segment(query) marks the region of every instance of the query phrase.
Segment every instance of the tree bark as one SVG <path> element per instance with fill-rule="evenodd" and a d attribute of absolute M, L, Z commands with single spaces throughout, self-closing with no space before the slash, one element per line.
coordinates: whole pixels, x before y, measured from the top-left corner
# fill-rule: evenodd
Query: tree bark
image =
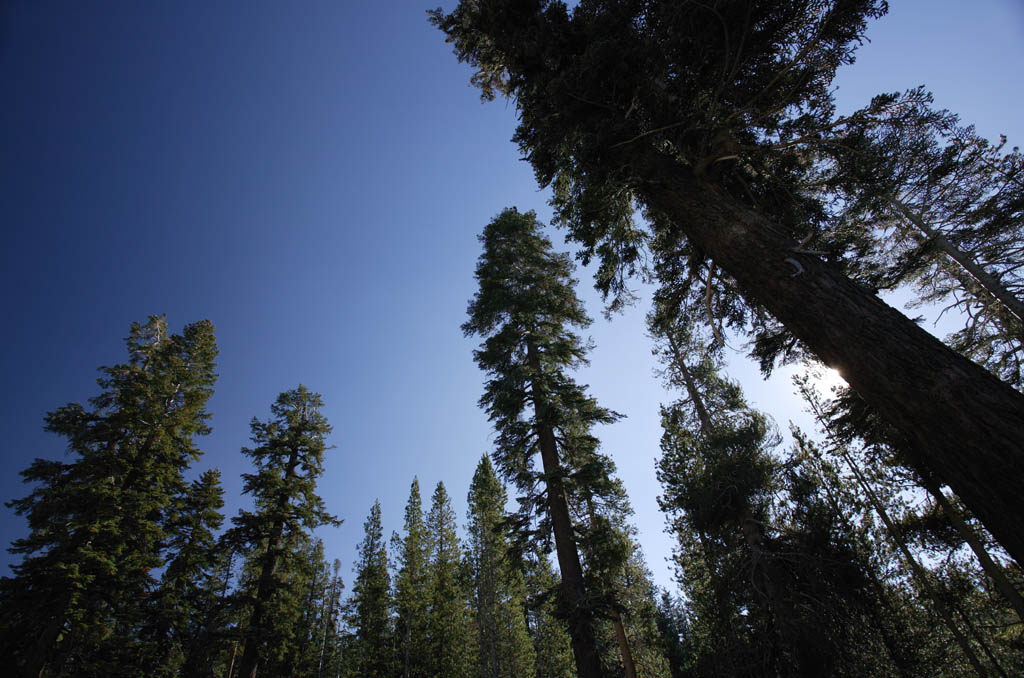
<path fill-rule="evenodd" d="M 639 196 L 647 206 L 667 216 L 686 237 L 733 277 L 748 300 L 767 309 L 823 362 L 834 369 L 906 439 L 905 464 L 930 473 L 952 488 L 1017 562 L 1024 564 L 1024 536 L 1019 519 L 1024 509 L 1024 396 L 959 354 L 813 254 L 801 252 L 796 241 L 781 228 L 741 204 L 677 162 L 654 151 L 634 155 L 633 172 L 644 179 L 638 183 Z"/>
<path fill-rule="evenodd" d="M 571 643 L 577 669 L 578 678 L 601 678 L 602 674 L 599 655 L 591 616 L 587 603 L 580 558 L 573 534 L 573 529 L 561 473 L 561 468 L 553 428 L 547 420 L 547 399 L 539 384 L 539 377 L 543 374 L 536 345 L 527 340 L 528 363 L 534 376 L 532 380 L 532 394 L 543 469 L 546 477 L 548 504 L 561 576 L 564 604 L 567 609 Z"/>

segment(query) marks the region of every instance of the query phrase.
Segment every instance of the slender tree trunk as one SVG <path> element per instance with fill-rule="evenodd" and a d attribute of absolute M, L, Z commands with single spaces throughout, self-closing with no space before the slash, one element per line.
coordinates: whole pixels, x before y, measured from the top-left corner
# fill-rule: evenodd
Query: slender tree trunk
<path fill-rule="evenodd" d="M 573 535 L 573 529 L 563 482 L 561 476 L 561 468 L 553 429 L 547 418 L 547 399 L 539 384 L 542 370 L 536 346 L 528 340 L 528 361 L 533 374 L 532 393 L 543 469 L 546 477 L 548 504 L 561 576 L 564 603 L 568 617 L 572 648 L 577 668 L 577 678 L 601 678 L 602 674 L 592 618 L 587 602 L 580 557 Z"/>
<path fill-rule="evenodd" d="M 965 521 L 959 512 L 945 496 L 937 483 L 927 476 L 922 476 L 923 485 L 933 497 L 975 554 L 982 568 L 1016 612 L 1018 617 L 1024 623 L 1024 599 L 1006 576 L 1001 567 L 992 560 L 983 544 L 975 532 Z"/>
<path fill-rule="evenodd" d="M 989 294 L 1001 303 L 1020 323 L 1024 323 L 1024 304 L 993 276 L 952 243 L 940 232 L 933 228 L 916 212 L 896 198 L 889 198 L 889 202 L 902 216 L 919 229 L 921 233 L 966 272 Z"/>
<path fill-rule="evenodd" d="M 618 611 L 613 611 L 611 617 L 617 641 L 619 645 L 624 668 L 624 672 L 625 678 L 637 678 L 636 670 L 628 640 L 625 630 L 621 615 Z"/>
<path fill-rule="evenodd" d="M 933 586 L 927 572 L 910 551 L 899 529 L 889 515 L 885 507 L 863 475 L 856 463 L 845 450 L 841 450 L 842 457 L 856 478 L 859 485 L 885 526 L 891 538 L 896 544 L 915 577 L 926 593 L 943 622 L 951 633 L 967 659 L 979 676 L 985 677 L 989 675 L 966 638 L 956 624 L 951 612 L 938 591 Z"/>
<path fill-rule="evenodd" d="M 739 203 L 680 164 L 652 150 L 632 156 L 634 173 L 651 178 L 639 184 L 639 195 L 650 208 L 667 216 L 694 245 L 705 252 L 736 281 L 748 299 L 768 310 L 827 365 L 838 370 L 855 391 L 906 439 L 905 464 L 934 474 L 938 480 L 950 486 L 1018 563 L 1024 563 L 1024 531 L 1018 518 L 1024 510 L 1024 396 L 951 349 L 813 254 L 801 252 L 795 240 L 778 226 Z"/>

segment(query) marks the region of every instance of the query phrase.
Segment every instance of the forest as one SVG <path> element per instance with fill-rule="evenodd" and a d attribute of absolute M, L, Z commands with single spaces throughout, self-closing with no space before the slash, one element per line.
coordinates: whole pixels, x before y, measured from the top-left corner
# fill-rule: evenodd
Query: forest
<path fill-rule="evenodd" d="M 515 144 L 552 200 L 553 223 L 575 250 L 561 252 L 536 212 L 495 204 L 493 220 L 479 226 L 474 288 L 461 327 L 479 372 L 478 406 L 492 426 L 491 450 L 477 459 L 468 487 L 422 487 L 412 470 L 405 507 L 373 504 L 364 516 L 331 514 L 320 481 L 335 458 L 324 396 L 299 383 L 252 417 L 240 483 L 247 506 L 228 516 L 222 472 L 202 463 L 220 354 L 213 320 L 196 320 L 177 333 L 162 314 L 131 324 L 120 363 L 99 368 L 98 395 L 51 409 L 43 424 L 69 451 L 62 461 L 39 457 L 21 472 L 27 493 L 6 503 L 29 528 L 8 550 L 19 559 L 0 581 L 0 648 L 14 675 L 37 678 L 70 676 L 384 678 L 1001 677 L 1024 675 L 1024 172 L 1024 156 L 1003 137 L 994 144 L 920 88 L 879 94 L 852 113 L 837 113 L 833 83 L 888 6 L 883 0 L 605 0 L 462 0 L 452 9 L 427 12 L 438 41 L 447 41 L 485 102 L 503 98 L 516 110 Z M 632 504 L 601 431 L 623 417 L 581 381 L 594 349 L 576 271 L 591 270 L 609 319 L 632 306 L 637 283 L 654 290 L 645 330 L 663 384 L 657 502 L 673 545 L 674 587 L 657 586 L 638 540 Z M 780 431 L 772 413 L 751 405 L 729 366 L 729 338 L 742 338 L 764 375 L 793 363 L 808 366 L 793 384 L 816 426 Z M 896 290 L 956 320 L 957 330 L 941 340 L 879 297 Z M 345 521 L 364 525 L 354 564 L 332 557 L 321 536 Z M 838 371 L 843 385 L 824 389 L 814 372 Z M 382 514 L 402 514 L 402 530 L 385 535 Z M 464 517 L 453 509 L 453 494 L 467 497 Z"/>

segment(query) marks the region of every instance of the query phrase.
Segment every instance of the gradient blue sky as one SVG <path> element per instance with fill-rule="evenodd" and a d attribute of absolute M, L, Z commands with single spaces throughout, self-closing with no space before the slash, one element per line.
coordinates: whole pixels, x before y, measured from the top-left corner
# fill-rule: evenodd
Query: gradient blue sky
<path fill-rule="evenodd" d="M 0 7 L 0 215 L 4 235 L 0 255 L 3 466 L 0 501 L 27 494 L 17 474 L 36 456 L 61 458 L 65 443 L 41 429 L 45 411 L 96 395 L 96 367 L 125 360 L 122 339 L 132 321 L 163 312 L 175 330 L 204 317 L 216 323 L 220 355 L 212 434 L 201 441 L 205 454 L 197 470 L 217 465 L 224 474 L 228 517 L 247 501 L 239 495 L 251 417 L 266 418 L 276 394 L 302 383 L 323 394 L 334 430 L 320 493 L 345 525 L 322 533 L 329 553 L 350 573 L 363 522 L 375 498 L 381 499 L 386 531 L 399 530 L 412 476 L 418 474 L 426 501 L 438 481 L 445 481 L 462 521 L 470 476 L 492 439 L 489 424 L 476 405 L 484 380 L 459 329 L 475 285 L 476 233 L 506 205 L 548 216 L 547 199 L 510 141 L 515 113 L 506 101 L 483 105 L 439 33 L 428 25 L 420 2 L 57 2 L 9 0 Z M 1024 64 L 1024 11 L 1015 0 L 943 1 L 894 1 L 891 13 L 870 28 L 868 43 L 838 81 L 841 108 L 856 109 L 876 93 L 927 85 L 940 105 L 956 111 L 991 138 L 1002 132 L 1022 142 L 1020 64 Z M 657 508 L 658 405 L 675 397 L 662 391 L 643 329 L 643 304 L 608 323 L 582 269 L 581 291 L 594 317 L 592 366 L 579 375 L 603 404 L 629 416 L 599 432 L 630 493 L 644 550 L 657 583 L 669 586 L 671 544 Z M 746 361 L 736 359 L 733 374 L 743 379 L 750 398 L 785 426 L 788 419 L 806 422 L 783 374 L 764 384 Z M 26 533 L 24 520 L 0 508 L 0 540 L 5 544 Z"/>

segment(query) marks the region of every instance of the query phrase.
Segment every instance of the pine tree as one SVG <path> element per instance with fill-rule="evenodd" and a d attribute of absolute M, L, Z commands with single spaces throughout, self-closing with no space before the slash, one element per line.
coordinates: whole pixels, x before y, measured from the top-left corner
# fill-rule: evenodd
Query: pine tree
<path fill-rule="evenodd" d="M 144 640 L 151 644 L 143 663 L 145 673 L 150 676 L 174 676 L 187 671 L 183 665 L 194 665 L 198 660 L 199 645 L 210 630 L 209 622 L 214 615 L 220 594 L 221 582 L 217 568 L 221 556 L 220 543 L 215 535 L 222 525 L 223 491 L 220 485 L 220 471 L 215 469 L 204 472 L 177 501 L 168 528 L 170 535 L 168 546 L 170 559 L 159 586 L 151 598 L 145 613 L 146 621 L 141 633 Z"/>
<path fill-rule="evenodd" d="M 535 671 L 535 652 L 529 637 L 524 611 L 526 604 L 526 589 L 522 571 L 517 567 L 510 548 L 511 537 L 504 521 L 504 511 L 507 498 L 505 487 L 498 478 L 488 457 L 484 455 L 476 468 L 468 494 L 468 558 L 472 585 L 477 641 L 476 675 L 482 678 L 510 678 L 533 675 Z"/>
<path fill-rule="evenodd" d="M 842 201 L 831 236 L 852 240 L 864 254 L 873 285 L 886 288 L 912 281 L 920 302 L 960 309 L 965 326 L 951 337 L 951 345 L 1020 389 L 1024 382 L 1024 281 L 1018 265 L 1024 237 L 1020 216 L 1024 187 L 1024 161 L 1018 148 L 1004 154 L 1005 138 L 996 147 L 978 136 L 972 127 L 964 127 L 953 113 L 933 110 L 931 97 L 920 88 L 901 95 L 878 96 L 870 108 L 886 111 L 880 118 L 861 113 L 840 139 L 826 149 L 835 163 L 825 175 Z"/>
<path fill-rule="evenodd" d="M 831 86 L 837 68 L 851 62 L 868 20 L 885 12 L 883 0 L 698 3 L 583 0 L 570 11 L 565 3 L 551 1 L 465 0 L 448 15 L 438 9 L 432 16 L 460 57 L 476 69 L 472 79 L 486 99 L 502 93 L 514 100 L 520 115 L 515 138 L 542 185 L 554 185 L 557 219 L 581 245 L 583 261 L 599 257 L 598 283 L 605 291 L 622 296 L 628 275 L 639 267 L 646 247 L 658 258 L 678 260 L 692 287 L 703 286 L 711 300 L 726 305 L 738 327 L 758 326 L 765 355 L 799 343 L 835 370 L 907 440 L 902 463 L 925 470 L 950 486 L 1018 562 L 1024 562 L 1024 533 L 1015 517 L 1024 514 L 1024 457 L 1024 397 L 942 343 L 843 273 L 844 260 L 857 252 L 813 250 L 813 242 L 828 222 L 830 196 L 814 196 L 825 147 L 842 137 L 854 120 L 835 116 Z M 650 229 L 637 228 L 632 219 L 638 207 L 650 218 Z"/>
<path fill-rule="evenodd" d="M 719 376 L 716 352 L 702 345 L 687 322 L 672 318 L 665 306 L 657 306 L 650 327 L 664 342 L 670 382 L 684 386 L 685 398 L 663 410 L 663 452 L 657 474 L 666 491 L 660 502 L 680 543 L 676 558 L 691 612 L 692 670 L 698 675 L 760 675 L 765 670 L 775 675 L 891 675 L 895 666 L 880 651 L 885 639 L 867 621 L 877 618 L 876 601 L 867 593 L 871 579 L 840 516 L 820 495 L 815 481 L 792 461 L 783 465 L 772 452 L 780 440 L 765 416 L 747 406 L 737 385 Z"/>
<path fill-rule="evenodd" d="M 553 571 L 547 555 L 541 552 L 532 552 L 524 555 L 520 562 L 527 590 L 527 601 L 525 613 L 528 628 L 536 654 L 536 678 L 572 678 L 576 676 L 569 633 L 565 622 L 556 615 L 556 599 L 559 586 L 558 578 Z"/>
<path fill-rule="evenodd" d="M 276 625 L 276 617 L 294 613 L 294 588 L 290 586 L 287 577 L 298 551 L 310 543 L 310 531 L 322 525 L 336 525 L 340 522 L 326 511 L 323 500 L 316 494 L 316 483 L 323 471 L 324 437 L 332 430 L 319 410 L 322 406 L 321 397 L 302 386 L 297 389 L 281 393 L 271 408 L 274 418 L 266 423 L 254 418 L 251 424 L 253 448 L 243 448 L 243 454 L 251 458 L 257 469 L 256 474 L 244 474 L 244 492 L 255 497 L 255 511 L 241 511 L 234 521 L 238 539 L 253 551 L 254 578 L 247 593 L 252 605 L 239 672 L 244 678 L 255 678 L 258 667 L 270 658 L 283 656 L 290 629 L 283 625 Z"/>
<path fill-rule="evenodd" d="M 429 545 L 429 577 L 427 583 L 427 595 L 429 610 L 427 625 L 427 643 L 429 675 L 439 678 L 467 678 L 472 675 L 472 659 L 473 655 L 471 621 L 466 584 L 463 575 L 461 546 L 457 536 L 455 516 L 444 484 L 439 482 L 435 489 L 426 522 Z"/>
<path fill-rule="evenodd" d="M 352 613 L 350 621 L 355 630 L 351 651 L 350 664 L 356 676 L 390 676 L 394 665 L 392 620 L 390 615 L 391 603 L 387 553 L 383 535 L 380 504 L 378 500 L 373 506 L 367 520 L 364 524 L 365 536 L 358 549 L 358 560 L 355 567 L 356 577 L 351 601 Z"/>
<path fill-rule="evenodd" d="M 509 479 L 541 510 L 553 533 L 562 580 L 561 613 L 568 620 L 577 670 L 581 678 L 601 676 L 600 661 L 593 628 L 594 611 L 590 605 L 572 521 L 566 478 L 569 472 L 559 439 L 587 434 L 594 424 L 614 421 L 619 415 L 599 406 L 566 372 L 584 363 L 587 347 L 568 327 L 585 327 L 590 322 L 573 290 L 568 257 L 551 252 L 551 244 L 541 233 L 535 215 L 506 209 L 486 227 L 480 239 L 485 247 L 475 271 L 480 288 L 468 307 L 469 319 L 463 326 L 464 333 L 483 336 L 483 347 L 475 353 L 477 364 L 491 376 L 481 401 L 499 434 L 494 458 L 504 476 Z M 534 472 L 534 457 L 539 450 L 542 473 Z M 537 494 L 538 483 L 544 483 L 543 495 Z"/>
<path fill-rule="evenodd" d="M 429 537 L 424 523 L 418 479 L 414 478 L 405 512 L 405 536 L 400 545 L 398 560 L 399 568 L 395 578 L 396 639 L 401 665 L 401 678 L 428 678 L 429 674 L 427 635 L 428 613 L 427 583 L 430 575 L 429 566 Z"/>
<path fill-rule="evenodd" d="M 192 438 L 208 433 L 206 403 L 213 391 L 215 347 L 212 323 L 204 321 L 186 326 L 181 335 L 169 335 L 164 317 L 151 316 L 145 325 L 133 323 L 127 342 L 129 362 L 101 369 L 104 376 L 97 380 L 103 392 L 91 400 L 92 410 L 74 402 L 46 415 L 46 429 L 66 438 L 75 461 L 66 462 L 37 459 L 22 475 L 26 481 L 38 484 L 29 496 L 7 504 L 29 520 L 30 536 L 15 541 L 10 551 L 26 556 L 0 584 L 0 605 L 3 611 L 3 652 L 23 676 L 39 676 L 47 665 L 57 674 L 66 661 L 75 661 L 77 671 L 121 672 L 125 664 L 136 661 L 135 631 L 142 622 L 140 604 L 157 586 L 152 574 L 165 564 L 164 550 L 171 536 L 168 523 L 175 498 L 185 491 L 184 470 L 201 455 Z"/>

